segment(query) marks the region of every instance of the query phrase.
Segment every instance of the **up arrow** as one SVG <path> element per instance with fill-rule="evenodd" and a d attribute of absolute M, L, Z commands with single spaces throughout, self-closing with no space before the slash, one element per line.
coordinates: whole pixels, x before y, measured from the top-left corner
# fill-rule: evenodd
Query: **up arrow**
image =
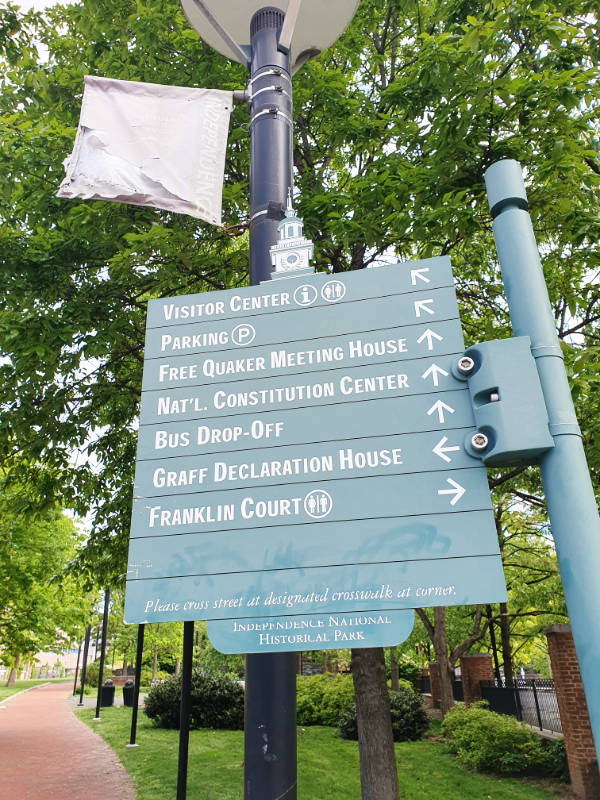
<path fill-rule="evenodd" d="M 417 282 L 417 278 L 421 280 L 426 283 L 430 283 L 430 279 L 423 273 L 429 272 L 429 268 L 421 268 L 417 269 L 411 270 L 411 284 L 414 286 Z"/>
<path fill-rule="evenodd" d="M 423 300 L 418 300 L 414 301 L 414 308 L 416 317 L 418 318 L 421 316 L 421 312 L 425 312 L 433 316 L 435 312 L 427 305 L 433 303 L 433 298 Z"/>
<path fill-rule="evenodd" d="M 427 411 L 427 414 L 430 415 L 437 411 L 439 418 L 440 423 L 445 423 L 444 410 L 452 414 L 453 414 L 455 410 L 440 400 L 437 400 L 435 404 Z"/>
<path fill-rule="evenodd" d="M 422 379 L 426 379 L 431 375 L 433 381 L 433 385 L 438 388 L 439 382 L 438 375 L 448 376 L 448 372 L 434 363 L 422 374 Z"/>
<path fill-rule="evenodd" d="M 450 463 L 452 459 L 446 455 L 446 453 L 460 450 L 460 446 L 444 446 L 448 440 L 448 437 L 443 437 L 436 445 L 433 449 L 432 452 L 448 463 Z"/>
<path fill-rule="evenodd" d="M 427 339 L 428 349 L 430 352 L 433 348 L 433 339 L 435 339 L 442 342 L 444 337 L 436 333 L 429 328 L 417 339 L 417 343 L 421 343 Z"/>
<path fill-rule="evenodd" d="M 465 493 L 466 489 L 452 479 L 447 478 L 447 483 L 451 485 L 452 488 L 448 489 L 438 489 L 438 495 L 454 495 L 450 503 L 453 506 L 460 500 Z"/>

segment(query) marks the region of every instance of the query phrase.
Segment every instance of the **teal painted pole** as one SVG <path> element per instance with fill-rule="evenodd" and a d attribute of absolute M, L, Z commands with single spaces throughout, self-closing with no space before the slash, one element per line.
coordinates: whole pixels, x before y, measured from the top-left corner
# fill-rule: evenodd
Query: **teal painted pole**
<path fill-rule="evenodd" d="M 600 519 L 568 383 L 531 221 L 527 209 L 527 199 L 520 165 L 514 160 L 503 160 L 492 165 L 485 174 L 485 179 L 497 250 L 505 287 L 513 329 L 516 336 L 529 336 L 547 407 L 550 431 L 556 446 L 540 457 L 542 479 L 574 641 L 584 688 L 597 755 L 600 757 Z"/>

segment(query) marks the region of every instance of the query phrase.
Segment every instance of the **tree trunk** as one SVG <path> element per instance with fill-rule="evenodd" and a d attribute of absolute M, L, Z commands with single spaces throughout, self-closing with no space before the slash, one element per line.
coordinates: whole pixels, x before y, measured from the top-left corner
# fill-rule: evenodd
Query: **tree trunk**
<path fill-rule="evenodd" d="M 122 673 L 125 677 L 127 675 L 128 665 L 127 658 L 124 658 L 122 666 Z"/>
<path fill-rule="evenodd" d="M 500 623 L 502 656 L 505 681 L 507 686 L 512 684 L 514 677 L 511 646 L 510 643 L 510 632 L 509 621 L 506 603 L 500 603 Z"/>
<path fill-rule="evenodd" d="M 329 655 L 328 651 L 323 651 L 323 660 L 321 672 L 324 674 L 328 673 L 329 667 Z"/>
<path fill-rule="evenodd" d="M 434 650 L 439 670 L 440 704 L 441 714 L 445 714 L 454 704 L 452 680 L 452 672 L 448 655 L 445 620 L 445 607 L 434 607 Z"/>
<path fill-rule="evenodd" d="M 8 687 L 14 686 L 18 673 L 20 658 L 20 654 L 16 654 L 13 665 L 10 671 L 6 685 Z"/>
<path fill-rule="evenodd" d="M 399 688 L 399 666 L 395 656 L 395 647 L 389 647 L 390 664 L 391 684 L 391 689 L 396 692 Z"/>
<path fill-rule="evenodd" d="M 180 659 L 176 659 L 175 661 L 174 670 L 174 675 L 177 676 L 180 674 L 181 664 Z"/>
<path fill-rule="evenodd" d="M 391 723 L 389 697 L 387 686 L 383 648 L 352 649 L 352 671 L 356 702 L 362 800 L 398 800 L 398 782 Z"/>

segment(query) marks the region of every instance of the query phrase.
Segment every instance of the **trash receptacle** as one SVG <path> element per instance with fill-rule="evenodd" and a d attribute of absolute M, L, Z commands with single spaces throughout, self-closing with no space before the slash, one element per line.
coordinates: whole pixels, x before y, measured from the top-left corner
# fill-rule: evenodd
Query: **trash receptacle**
<path fill-rule="evenodd" d="M 101 688 L 101 706 L 105 707 L 114 705 L 115 687 L 112 680 L 107 679 Z"/>
<path fill-rule="evenodd" d="M 128 679 L 125 683 L 122 688 L 123 694 L 123 705 L 129 707 L 133 707 L 135 688 L 133 679 Z"/>

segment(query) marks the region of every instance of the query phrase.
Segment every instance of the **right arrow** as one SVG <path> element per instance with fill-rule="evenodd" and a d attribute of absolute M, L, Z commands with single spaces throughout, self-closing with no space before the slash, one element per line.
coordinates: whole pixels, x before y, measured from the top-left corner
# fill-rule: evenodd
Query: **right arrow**
<path fill-rule="evenodd" d="M 441 400 L 437 400 L 435 404 L 427 411 L 427 414 L 430 415 L 437 411 L 439 418 L 440 424 L 445 422 L 444 410 L 452 414 L 456 411 Z"/>
<path fill-rule="evenodd" d="M 447 462 L 450 463 L 452 459 L 446 455 L 446 453 L 460 450 L 460 446 L 450 446 L 446 447 L 444 446 L 448 439 L 447 437 L 443 437 L 436 445 L 433 449 L 432 452 Z"/>
<path fill-rule="evenodd" d="M 427 339 L 428 349 L 430 352 L 433 348 L 433 339 L 435 339 L 442 342 L 444 337 L 440 335 L 428 328 L 417 340 L 417 343 L 421 343 Z"/>
<path fill-rule="evenodd" d="M 438 489 L 438 495 L 454 495 L 450 503 L 453 507 L 457 503 L 460 498 L 466 493 L 466 489 L 451 479 L 447 477 L 447 482 L 453 487 L 449 489 Z"/>

